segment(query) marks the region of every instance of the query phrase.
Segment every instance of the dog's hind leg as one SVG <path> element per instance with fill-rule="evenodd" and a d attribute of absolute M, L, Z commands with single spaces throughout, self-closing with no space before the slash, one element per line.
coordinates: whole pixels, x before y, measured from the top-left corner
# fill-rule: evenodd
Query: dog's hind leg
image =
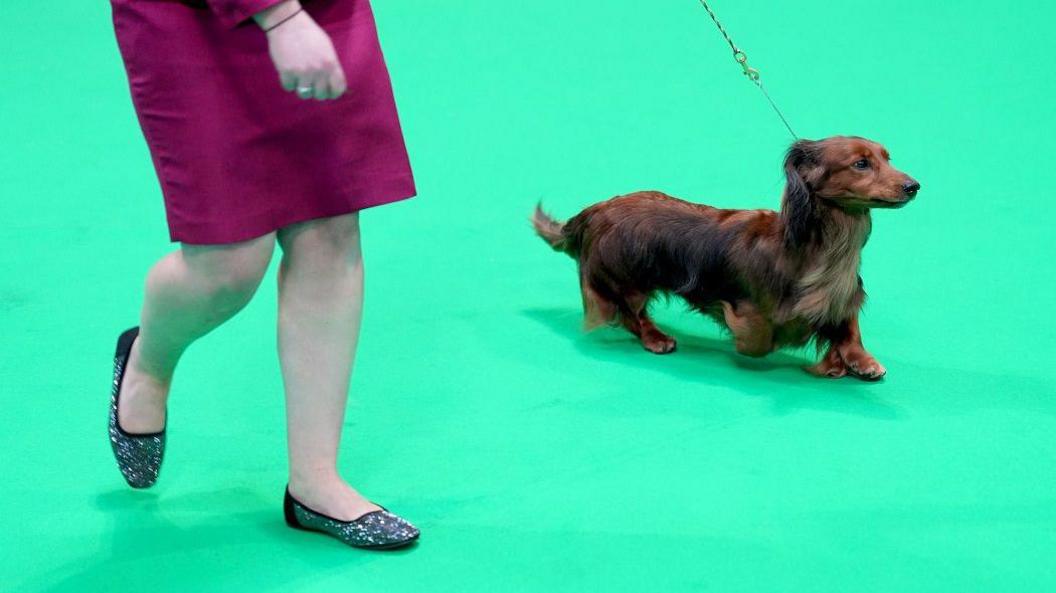
<path fill-rule="evenodd" d="M 615 304 L 601 295 L 591 284 L 589 280 L 581 275 L 580 281 L 584 312 L 584 329 L 588 331 L 603 325 L 611 325 L 615 322 L 618 315 L 618 309 Z"/>
<path fill-rule="evenodd" d="M 677 344 L 676 340 L 659 329 L 648 314 L 648 302 L 651 295 L 636 295 L 625 298 L 625 309 L 622 313 L 621 320 L 623 326 L 639 338 L 643 347 L 651 352 L 658 354 L 665 354 L 673 352 L 676 348 Z"/>

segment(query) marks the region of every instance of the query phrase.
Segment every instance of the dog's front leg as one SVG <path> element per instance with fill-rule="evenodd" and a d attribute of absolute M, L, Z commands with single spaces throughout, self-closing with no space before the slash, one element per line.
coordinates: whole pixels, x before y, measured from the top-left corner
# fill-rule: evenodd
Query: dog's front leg
<path fill-rule="evenodd" d="M 857 312 L 839 329 L 841 338 L 833 343 L 833 348 L 836 350 L 850 372 L 859 377 L 866 380 L 880 380 L 886 373 L 886 368 L 863 347 L 858 320 L 858 313 Z"/>
<path fill-rule="evenodd" d="M 820 377 L 837 378 L 844 377 L 847 373 L 847 367 L 835 346 L 830 346 L 825 356 L 816 364 L 805 368 L 805 370 L 813 375 Z"/>

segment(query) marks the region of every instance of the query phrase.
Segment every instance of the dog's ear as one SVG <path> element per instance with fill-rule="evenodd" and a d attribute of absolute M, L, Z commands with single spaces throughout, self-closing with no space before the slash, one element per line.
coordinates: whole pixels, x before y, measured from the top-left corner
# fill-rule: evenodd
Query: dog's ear
<path fill-rule="evenodd" d="M 784 163 L 786 185 L 781 208 L 781 215 L 785 225 L 785 240 L 792 246 L 800 246 L 809 241 L 816 226 L 816 208 L 813 196 L 814 186 L 821 170 L 819 159 L 817 142 L 806 140 L 798 140 L 789 148 Z"/>

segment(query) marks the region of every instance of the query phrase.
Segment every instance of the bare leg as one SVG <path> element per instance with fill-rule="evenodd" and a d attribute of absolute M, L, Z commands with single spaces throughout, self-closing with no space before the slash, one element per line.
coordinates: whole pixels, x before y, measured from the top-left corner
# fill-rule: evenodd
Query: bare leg
<path fill-rule="evenodd" d="M 337 468 L 337 457 L 360 324 L 363 295 L 363 269 L 357 213 L 333 218 L 315 220 L 281 229 L 278 235 L 283 255 L 279 278 L 279 352 L 286 394 L 289 465 L 289 487 L 292 495 L 307 506 L 341 520 L 352 520 L 379 508 L 366 500 L 340 477 Z"/>
<path fill-rule="evenodd" d="M 214 329 L 243 308 L 252 297 L 265 273 L 274 249 L 274 233 L 247 242 L 225 245 L 182 245 L 181 249 L 160 259 L 148 274 L 139 336 L 133 344 L 119 402 L 118 414 L 122 428 L 130 433 L 147 433 L 162 430 L 165 420 L 165 408 L 174 370 L 182 354 L 193 341 Z"/>

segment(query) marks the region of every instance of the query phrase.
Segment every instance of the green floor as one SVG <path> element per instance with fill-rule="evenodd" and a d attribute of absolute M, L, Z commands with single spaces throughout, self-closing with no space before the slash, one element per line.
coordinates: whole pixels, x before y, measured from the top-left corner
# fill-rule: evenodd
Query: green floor
<path fill-rule="evenodd" d="M 5 5 L 0 49 L 6 89 L 0 94 L 0 469 L 0 592 L 191 591 L 541 591 L 791 591 L 1044 591 L 1056 588 L 1056 374 L 1053 318 L 1054 81 L 1051 3 L 849 2 L 715 2 L 715 7 L 801 135 L 860 134 L 882 141 L 924 188 L 910 208 L 877 213 L 862 272 L 872 297 L 862 321 L 867 344 L 890 370 L 884 383 L 815 380 L 798 370 L 810 353 L 783 353 L 759 362 L 738 358 L 716 328 L 672 305 L 657 315 L 682 341 L 678 354 L 651 356 L 620 331 L 582 334 L 573 262 L 548 250 L 529 230 L 525 217 L 539 198 L 561 217 L 616 193 L 649 187 L 724 206 L 774 207 L 781 192 L 780 158 L 788 137 L 757 91 L 745 81 L 696 1 L 374 1 L 422 197 L 364 214 L 369 299 L 344 444 L 343 470 L 364 492 L 416 522 L 424 533 L 416 550 L 369 554 L 283 526 L 280 506 L 285 467 L 281 385 L 274 352 L 275 272 L 249 310 L 193 348 L 179 371 L 171 408 L 169 450 L 159 485 L 142 493 L 125 488 L 111 458 L 104 429 L 113 340 L 136 319 L 144 271 L 168 249 L 159 190 L 135 121 L 104 0 Z"/>

